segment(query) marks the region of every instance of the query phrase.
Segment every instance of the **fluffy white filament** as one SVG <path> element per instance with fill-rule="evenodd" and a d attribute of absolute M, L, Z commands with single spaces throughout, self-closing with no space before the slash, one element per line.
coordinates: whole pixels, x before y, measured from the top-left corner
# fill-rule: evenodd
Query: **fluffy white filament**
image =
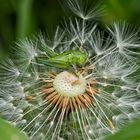
<path fill-rule="evenodd" d="M 129 122 L 140 116 L 140 59 L 140 45 L 139 30 L 132 26 L 123 22 L 114 23 L 110 28 L 110 26 L 104 31 L 100 31 L 97 25 L 94 21 L 95 18 L 99 16 L 101 11 L 96 6 L 94 9 L 88 8 L 87 4 L 84 5 L 82 0 L 75 1 L 73 0 L 68 0 L 68 5 L 70 8 L 78 17 L 68 23 L 65 22 L 65 28 L 61 29 L 58 27 L 52 41 L 41 35 L 32 39 L 27 39 L 19 41 L 14 47 L 16 54 L 5 60 L 0 65 L 0 115 L 18 128 L 23 131 L 33 140 L 63 140 L 67 139 L 80 140 L 99 140 L 103 138 L 108 134 L 113 133 L 117 131 Z M 45 59 L 49 58 L 51 52 L 46 51 L 49 49 L 52 51 L 60 54 L 66 51 L 78 49 L 88 54 L 87 66 L 82 68 L 88 68 L 91 72 L 86 74 L 86 78 L 92 81 L 96 81 L 96 85 L 98 90 L 98 94 L 93 96 L 93 102 L 86 108 L 78 107 L 76 111 L 71 112 L 69 116 L 66 112 L 66 107 L 62 111 L 51 103 L 43 99 L 42 90 L 44 86 L 42 82 L 45 78 L 47 82 L 49 73 L 53 68 L 58 74 L 61 70 L 38 63 L 36 59 L 37 57 L 41 57 Z M 77 67 L 73 66 L 76 71 Z M 107 32 L 105 36 L 104 32 Z"/>

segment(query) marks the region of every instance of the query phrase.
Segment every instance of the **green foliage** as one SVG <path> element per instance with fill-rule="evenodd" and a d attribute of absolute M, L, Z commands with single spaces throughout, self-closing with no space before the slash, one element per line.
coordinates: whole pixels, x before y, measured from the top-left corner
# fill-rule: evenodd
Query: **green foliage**
<path fill-rule="evenodd" d="M 108 13 L 107 16 L 104 17 L 104 20 L 109 23 L 109 22 L 113 22 L 115 19 L 115 21 L 118 20 L 123 20 L 137 24 L 140 24 L 140 22 L 139 18 L 136 18 L 140 16 L 140 5 L 139 0 L 106 0 L 105 2 L 107 13 Z"/>
<path fill-rule="evenodd" d="M 17 37 L 21 38 L 25 37 L 29 34 L 32 27 L 31 28 L 32 24 L 31 26 L 32 15 L 31 17 L 32 13 L 32 0 L 21 0 L 23 1 L 19 1 L 18 4 L 18 11 L 17 16 L 18 16 L 17 20 L 18 18 L 17 23 Z"/>
<path fill-rule="evenodd" d="M 0 140 L 28 140 L 26 136 L 18 131 L 6 122 L 4 120 L 0 119 Z"/>
<path fill-rule="evenodd" d="M 131 124 L 130 124 L 123 129 L 116 133 L 117 134 L 111 135 L 104 140 L 140 140 L 140 119 L 138 120 L 137 120 Z"/>

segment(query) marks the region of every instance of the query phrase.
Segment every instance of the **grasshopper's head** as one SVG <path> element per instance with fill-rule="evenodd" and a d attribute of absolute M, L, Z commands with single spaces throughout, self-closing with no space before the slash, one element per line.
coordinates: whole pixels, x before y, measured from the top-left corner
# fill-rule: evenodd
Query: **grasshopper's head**
<path fill-rule="evenodd" d="M 77 60 L 77 64 L 81 66 L 81 65 L 85 64 L 86 61 L 88 56 L 86 56 L 88 55 L 82 52 L 78 51 L 76 55 L 78 62 Z"/>

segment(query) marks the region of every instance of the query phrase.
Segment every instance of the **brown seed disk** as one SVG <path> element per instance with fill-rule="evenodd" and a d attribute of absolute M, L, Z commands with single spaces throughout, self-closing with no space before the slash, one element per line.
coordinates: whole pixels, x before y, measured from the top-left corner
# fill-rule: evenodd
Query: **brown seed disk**
<path fill-rule="evenodd" d="M 43 93 L 48 94 L 49 94 L 55 91 L 55 90 L 52 86 L 51 88 L 47 88 L 43 89 Z"/>
<path fill-rule="evenodd" d="M 57 74 L 52 72 L 49 74 L 49 78 L 52 78 L 52 83 L 50 80 L 48 81 L 46 86 L 43 90 L 43 92 L 45 96 L 45 100 L 46 100 L 51 104 L 59 109 L 60 111 L 65 110 L 66 112 L 71 111 L 75 111 L 79 108 L 86 108 L 90 106 L 94 106 L 93 100 L 94 100 L 93 96 L 98 93 L 98 90 L 92 86 L 96 84 L 96 81 L 89 81 L 87 85 L 87 87 L 85 87 L 85 93 L 81 94 L 81 93 L 74 96 L 70 96 L 67 94 L 62 94 L 58 93 L 58 92 L 54 87 L 54 81 Z M 75 86 L 82 84 L 80 83 L 81 81 L 77 78 L 79 77 L 75 77 L 78 80 L 76 80 L 70 85 Z M 69 74 L 70 78 L 73 78 L 74 76 L 71 74 L 67 72 L 63 72 L 65 75 Z M 64 75 L 61 73 L 62 76 Z M 64 77 L 62 79 L 63 81 Z M 61 83 L 60 86 L 61 88 Z M 68 78 L 67 76 L 66 78 Z M 66 80 L 65 82 L 67 82 Z"/>
<path fill-rule="evenodd" d="M 92 89 L 92 90 L 88 88 L 87 88 L 85 93 L 84 94 L 72 97 L 69 97 L 61 95 L 55 91 L 55 90 L 52 86 L 51 88 L 47 88 L 42 91 L 46 94 L 45 99 L 49 102 L 55 106 L 58 106 L 56 107 L 60 109 L 58 110 L 63 110 L 65 109 L 67 111 L 71 110 L 72 111 L 76 111 L 77 108 L 82 107 L 80 108 L 85 108 L 89 106 L 93 105 L 93 97 L 91 96 L 95 96 L 92 94 L 97 94 L 97 90 L 96 89 Z"/>
<path fill-rule="evenodd" d="M 56 76 L 57 75 L 53 72 L 49 73 L 48 76 L 49 78 L 53 78 L 53 80 Z"/>
<path fill-rule="evenodd" d="M 86 106 L 86 102 L 83 103 L 78 96 L 77 98 L 76 96 L 77 108 L 79 106 L 83 108 L 87 107 Z"/>
<path fill-rule="evenodd" d="M 84 96 L 82 95 L 77 97 L 80 101 L 82 104 L 86 104 L 86 100 L 82 97 Z"/>
<path fill-rule="evenodd" d="M 63 100 L 63 108 L 67 108 L 68 102 L 69 102 L 69 98 L 68 97 L 64 97 Z"/>
<path fill-rule="evenodd" d="M 46 88 L 50 88 L 53 87 L 53 83 L 48 83 L 46 87 Z"/>
<path fill-rule="evenodd" d="M 52 98 L 47 101 L 55 105 L 58 105 L 62 98 L 60 95 L 57 95 Z"/>
<path fill-rule="evenodd" d="M 92 101 L 92 97 L 87 94 L 85 94 L 81 96 L 88 102 L 91 102 Z"/>
<path fill-rule="evenodd" d="M 89 88 L 86 88 L 86 92 L 89 94 L 94 95 L 92 94 L 97 94 L 98 93 L 97 89 L 93 88 L 89 87 L 91 88 L 87 87 Z"/>
<path fill-rule="evenodd" d="M 47 100 L 51 100 L 50 99 L 57 96 L 57 92 L 53 92 L 47 96 L 46 97 Z"/>

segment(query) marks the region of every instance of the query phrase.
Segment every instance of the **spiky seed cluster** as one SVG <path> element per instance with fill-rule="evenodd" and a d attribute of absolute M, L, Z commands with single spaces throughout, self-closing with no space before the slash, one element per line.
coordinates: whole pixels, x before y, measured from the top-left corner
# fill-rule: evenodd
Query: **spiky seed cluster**
<path fill-rule="evenodd" d="M 1 62 L 0 67 L 0 112 L 1 116 L 25 133 L 33 140 L 98 140 L 102 139 L 108 134 L 116 132 L 126 124 L 140 116 L 140 63 L 139 56 L 140 46 L 139 29 L 136 28 L 124 22 L 114 23 L 113 27 L 107 27 L 108 31 L 105 35 L 98 28 L 95 22 L 93 22 L 95 17 L 99 16 L 100 10 L 88 9 L 87 3 L 83 4 L 83 0 L 68 0 L 68 4 L 70 8 L 78 17 L 68 23 L 65 22 L 66 29 L 61 29 L 58 27 L 52 41 L 49 41 L 41 35 L 32 39 L 26 39 L 18 42 L 16 46 L 13 47 L 17 54 Z M 88 59 L 82 67 L 76 66 L 75 63 L 69 68 L 57 68 L 58 61 L 52 62 L 53 64 L 49 66 L 43 62 L 54 54 L 61 54 L 70 50 L 78 50 L 88 54 Z M 38 58 L 42 58 L 43 63 L 38 62 Z"/>
<path fill-rule="evenodd" d="M 86 80 L 80 73 L 78 77 L 74 74 L 67 71 L 63 71 L 57 75 L 52 73 L 49 75 L 51 79 L 52 80 L 46 82 L 50 84 L 47 84 L 47 86 L 43 91 L 45 94 L 45 99 L 49 102 L 54 104 L 54 106 L 56 106 L 63 111 L 66 110 L 66 112 L 73 111 L 75 111 L 79 106 L 83 108 L 89 106 L 89 104 L 92 104 L 92 94 L 96 94 L 97 92 L 96 88 L 91 88 L 92 83 L 88 82 L 88 86 Z"/>

